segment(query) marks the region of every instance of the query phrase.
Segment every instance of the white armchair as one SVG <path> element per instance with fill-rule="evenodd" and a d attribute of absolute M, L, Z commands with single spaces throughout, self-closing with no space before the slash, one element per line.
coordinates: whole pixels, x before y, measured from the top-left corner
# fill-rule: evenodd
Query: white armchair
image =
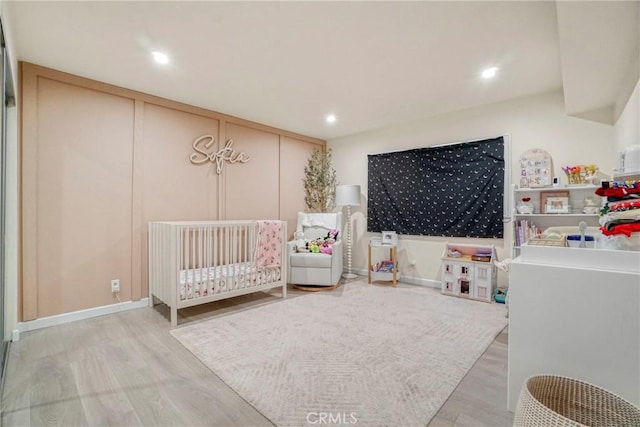
<path fill-rule="evenodd" d="M 342 217 L 342 213 L 308 213 L 298 212 L 296 234 L 302 233 L 305 240 L 312 240 L 326 236 L 331 228 L 339 231 L 336 241 L 332 247 L 332 254 L 314 253 L 300 253 L 296 252 L 297 240 L 288 242 L 288 283 L 305 286 L 333 286 L 338 284 L 343 271 Z"/>

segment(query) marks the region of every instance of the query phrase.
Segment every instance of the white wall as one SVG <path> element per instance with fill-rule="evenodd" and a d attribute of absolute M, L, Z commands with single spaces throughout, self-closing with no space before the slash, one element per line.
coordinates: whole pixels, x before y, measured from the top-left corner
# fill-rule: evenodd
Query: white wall
<path fill-rule="evenodd" d="M 561 91 L 547 94 L 437 116 L 413 122 L 328 141 L 328 146 L 332 149 L 334 166 L 341 184 L 359 184 L 362 188 L 362 205 L 354 210 L 354 239 L 353 262 L 354 270 L 366 270 L 366 248 L 369 235 L 366 231 L 367 154 L 395 151 L 446 143 L 471 140 L 502 135 L 510 135 L 511 145 L 511 173 L 515 178 L 519 173 L 518 157 L 524 152 L 532 148 L 540 148 L 549 152 L 553 159 L 555 175 L 564 177 L 561 166 L 596 163 L 604 173 L 610 174 L 615 164 L 614 132 L 612 126 L 566 116 L 563 97 Z M 417 282 L 432 284 L 440 279 L 440 258 L 443 252 L 445 241 L 458 241 L 473 243 L 474 239 L 461 239 L 419 236 L 400 236 L 399 269 L 403 276 L 417 278 Z M 504 259 L 510 236 L 510 229 L 505 239 L 488 240 L 498 247 L 499 259 Z"/>
<path fill-rule="evenodd" d="M 636 144 L 640 144 L 640 80 L 638 80 L 632 93 L 614 126 L 615 143 L 616 151 L 621 152 L 628 146 Z"/>

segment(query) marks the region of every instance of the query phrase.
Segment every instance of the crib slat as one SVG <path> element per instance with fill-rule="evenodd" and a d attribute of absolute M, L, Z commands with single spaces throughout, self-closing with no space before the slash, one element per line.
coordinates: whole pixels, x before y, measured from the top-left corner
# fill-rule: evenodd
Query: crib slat
<path fill-rule="evenodd" d="M 207 295 L 211 295 L 211 275 L 209 274 L 211 266 L 211 262 L 209 260 L 209 251 L 210 253 L 209 244 L 209 235 L 210 229 L 205 227 L 204 232 L 204 264 L 207 271 L 207 280 L 203 283 L 205 283 L 205 287 L 207 291 Z"/>

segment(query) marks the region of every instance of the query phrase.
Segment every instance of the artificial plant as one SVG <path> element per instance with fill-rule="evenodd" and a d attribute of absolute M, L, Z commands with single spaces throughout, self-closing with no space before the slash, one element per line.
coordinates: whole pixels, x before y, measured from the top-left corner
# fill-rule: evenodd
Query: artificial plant
<path fill-rule="evenodd" d="M 336 184 L 338 184 L 335 171 L 331 164 L 331 149 L 324 150 L 320 149 L 315 151 L 309 159 L 307 165 L 304 170 L 304 176 L 303 180 L 305 195 L 305 203 L 308 210 L 312 212 L 328 212 L 332 210 L 334 206 Z"/>

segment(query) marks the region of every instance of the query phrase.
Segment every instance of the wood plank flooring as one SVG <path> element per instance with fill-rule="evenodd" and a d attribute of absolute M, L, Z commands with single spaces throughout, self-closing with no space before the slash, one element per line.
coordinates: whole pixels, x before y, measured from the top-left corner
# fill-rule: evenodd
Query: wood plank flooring
<path fill-rule="evenodd" d="M 271 426 L 271 422 L 240 397 L 170 335 L 169 312 L 163 304 L 152 308 L 142 308 L 34 331 L 23 334 L 18 342 L 12 343 L 3 393 L 1 423 L 5 426 Z M 509 336 L 505 329 L 481 357 L 430 423 L 432 427 L 449 426 L 512 426 L 514 416 L 506 410 L 507 341 Z M 280 301 L 280 292 L 275 290 L 268 293 L 257 293 L 181 310 L 178 315 L 180 325 Z M 295 298 L 308 293 L 290 287 L 288 297 Z"/>

